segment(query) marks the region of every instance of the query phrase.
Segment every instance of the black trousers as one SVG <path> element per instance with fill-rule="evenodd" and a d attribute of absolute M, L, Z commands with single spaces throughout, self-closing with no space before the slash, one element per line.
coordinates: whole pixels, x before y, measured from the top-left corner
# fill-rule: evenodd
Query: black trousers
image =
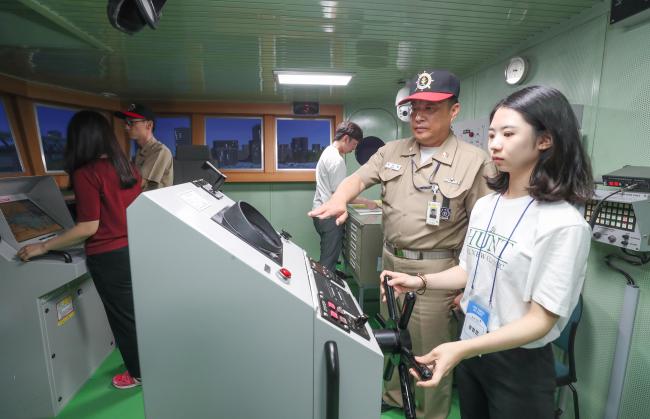
<path fill-rule="evenodd" d="M 542 348 L 530 349 L 517 348 L 463 360 L 455 370 L 462 419 L 551 419 L 555 417 L 555 379 L 554 360 L 551 346 L 548 344 Z"/>
<path fill-rule="evenodd" d="M 334 272 L 341 250 L 344 231 L 344 225 L 337 226 L 335 222 L 336 218 L 332 217 L 331 218 L 323 219 L 313 218 L 314 226 L 320 237 L 320 258 L 319 263 L 325 266 Z"/>
<path fill-rule="evenodd" d="M 130 265 L 128 246 L 104 253 L 88 256 L 86 263 L 96 288 L 104 306 L 111 329 L 127 369 L 132 377 L 141 378 L 137 342 Z"/>

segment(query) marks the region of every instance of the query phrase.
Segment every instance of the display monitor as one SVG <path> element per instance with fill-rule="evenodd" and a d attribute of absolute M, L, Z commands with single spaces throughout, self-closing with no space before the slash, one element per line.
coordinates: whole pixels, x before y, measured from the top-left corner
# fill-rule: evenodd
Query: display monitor
<path fill-rule="evenodd" d="M 55 221 L 40 208 L 29 199 L 18 200 L 0 203 L 0 210 L 3 214 L 15 238 L 16 242 L 20 243 L 42 236 L 54 233 L 63 230 L 63 227 Z"/>

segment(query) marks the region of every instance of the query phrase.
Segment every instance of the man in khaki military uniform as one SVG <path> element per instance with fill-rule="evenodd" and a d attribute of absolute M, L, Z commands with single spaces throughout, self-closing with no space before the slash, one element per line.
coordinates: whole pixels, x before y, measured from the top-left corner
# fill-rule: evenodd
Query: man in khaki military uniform
<path fill-rule="evenodd" d="M 115 115 L 125 120 L 125 128 L 130 138 L 135 140 L 138 146 L 138 151 L 135 157 L 135 163 L 142 177 L 142 187 L 143 191 L 151 190 L 173 185 L 173 159 L 172 154 L 167 146 L 157 141 L 153 135 L 155 124 L 155 114 L 148 108 L 143 105 L 137 104 L 131 104 L 126 112 L 116 112 Z"/>
<path fill-rule="evenodd" d="M 383 252 L 383 269 L 413 274 L 442 271 L 457 265 L 457 257 L 463 243 L 471 209 L 479 198 L 489 193 L 485 180 L 485 176 L 494 176 L 496 171 L 486 152 L 457 139 L 451 130 L 451 123 L 461 110 L 458 100 L 460 83 L 457 77 L 445 70 L 423 71 L 412 82 L 410 95 L 401 102 L 411 104 L 410 121 L 413 137 L 390 142 L 378 150 L 365 165 L 344 180 L 327 203 L 309 213 L 314 218 L 336 217 L 339 225 L 347 219 L 346 204 L 366 188 L 378 183 L 382 185 L 384 247 Z M 452 340 L 455 330 L 452 324 L 450 310 L 455 293 L 428 290 L 418 298 L 409 324 L 414 354 L 422 354 L 442 343 Z M 446 418 L 450 409 L 452 376 L 448 375 L 434 391 L 416 388 L 417 414 L 419 418 Z M 397 374 L 393 374 L 393 380 L 386 385 L 385 401 L 393 405 L 402 405 Z"/>

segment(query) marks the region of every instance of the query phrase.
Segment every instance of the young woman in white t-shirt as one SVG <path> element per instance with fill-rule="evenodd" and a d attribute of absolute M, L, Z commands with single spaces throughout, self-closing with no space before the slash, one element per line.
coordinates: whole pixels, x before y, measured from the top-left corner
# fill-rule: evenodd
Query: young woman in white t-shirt
<path fill-rule="evenodd" d="M 550 343 L 558 337 L 577 303 L 584 281 L 591 234 L 588 224 L 574 206 L 584 203 L 592 194 L 592 178 L 590 165 L 581 143 L 577 120 L 567 99 L 556 89 L 533 85 L 516 92 L 497 104 L 491 114 L 488 142 L 490 154 L 500 173 L 494 178 L 488 179 L 488 185 L 496 192 L 480 199 L 472 211 L 459 265 L 441 273 L 413 276 L 385 270 L 380 276 L 389 275 L 396 294 L 413 290 L 466 288 L 460 305 L 465 315 L 460 341 L 441 344 L 428 353 L 415 359 L 433 368 L 432 380 L 416 382 L 420 387 L 433 387 L 455 367 L 462 418 L 552 418 L 554 414 L 555 371 Z"/>

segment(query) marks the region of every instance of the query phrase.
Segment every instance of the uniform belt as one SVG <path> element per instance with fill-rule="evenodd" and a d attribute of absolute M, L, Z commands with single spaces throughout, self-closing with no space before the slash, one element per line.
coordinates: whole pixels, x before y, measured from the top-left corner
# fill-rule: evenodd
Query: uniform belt
<path fill-rule="evenodd" d="M 451 249 L 432 250 L 426 251 L 403 249 L 395 246 L 388 242 L 384 242 L 384 246 L 389 253 L 400 258 L 416 260 L 431 259 L 449 259 L 455 257 L 455 251 Z"/>

